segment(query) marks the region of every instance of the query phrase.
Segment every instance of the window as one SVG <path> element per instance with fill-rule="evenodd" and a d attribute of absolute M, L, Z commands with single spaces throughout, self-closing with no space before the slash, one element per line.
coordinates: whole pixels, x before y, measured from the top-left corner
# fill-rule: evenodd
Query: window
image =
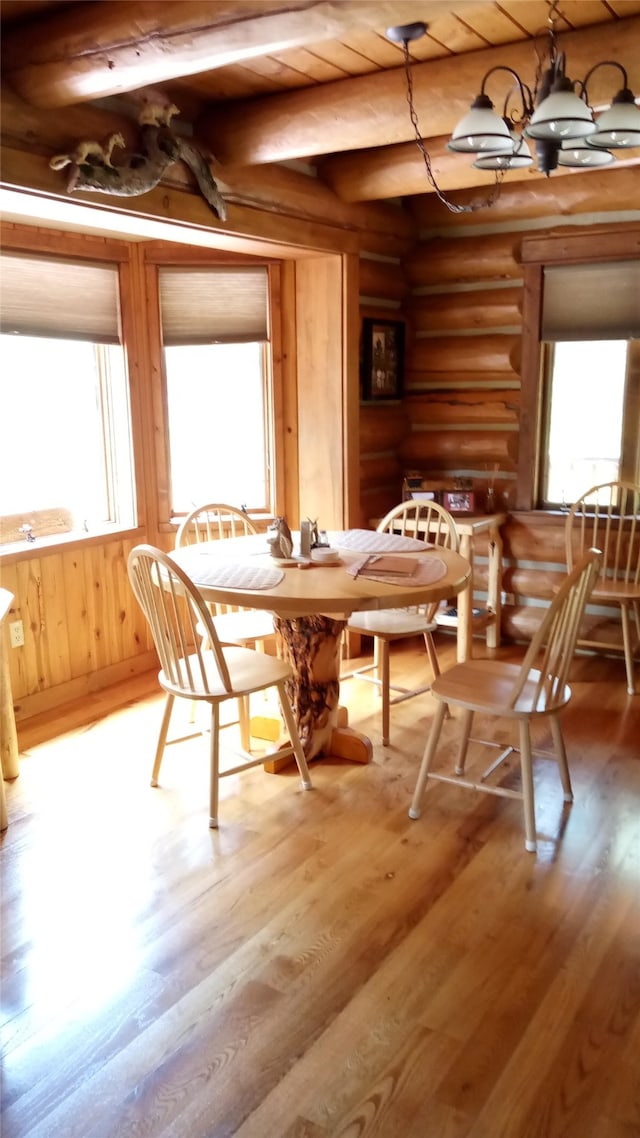
<path fill-rule="evenodd" d="M 265 345 L 258 343 L 179 346 L 165 348 L 170 463 L 171 509 L 174 515 L 184 514 L 204 501 L 223 501 L 252 510 L 266 509 L 270 498 L 267 476 L 267 455 L 265 381 Z"/>
<path fill-rule="evenodd" d="M 594 485 L 625 478 L 628 472 L 622 468 L 629 346 L 623 339 L 614 341 L 560 342 L 549 346 L 545 381 L 546 445 L 543 449 L 541 468 L 542 479 L 541 504 L 548 508 L 563 507 L 575 501 L 585 490 Z M 606 398 L 602 398 L 604 376 L 606 379 Z"/>
<path fill-rule="evenodd" d="M 2 252 L 1 265 L 2 276 L 0 353 L 3 362 L 0 389 L 4 427 L 0 461 L 0 514 L 5 520 L 4 541 L 19 540 L 20 520 L 39 537 L 63 530 L 84 533 L 116 526 L 133 527 L 136 515 L 126 358 L 120 342 L 118 272 L 117 265 L 57 260 Z"/>
<path fill-rule="evenodd" d="M 562 508 L 595 483 L 618 479 L 636 481 L 640 476 L 640 261 L 632 255 L 637 246 L 637 227 L 622 226 L 606 233 L 546 234 L 522 240 L 524 284 L 521 405 L 517 508 Z"/>
<path fill-rule="evenodd" d="M 180 266 L 159 268 L 159 284 L 165 373 L 170 482 L 170 514 L 182 515 L 203 501 L 223 501 L 255 511 L 271 510 L 271 374 L 268 335 L 267 270 L 263 267 Z"/>

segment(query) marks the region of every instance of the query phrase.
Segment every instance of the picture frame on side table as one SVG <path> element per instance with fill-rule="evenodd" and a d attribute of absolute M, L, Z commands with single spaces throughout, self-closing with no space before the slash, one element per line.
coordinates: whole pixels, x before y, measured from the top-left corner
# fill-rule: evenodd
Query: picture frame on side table
<path fill-rule="evenodd" d="M 369 318 L 364 318 L 362 326 L 362 343 L 361 360 L 362 382 L 362 397 L 364 401 L 371 401 L 400 399 L 403 391 L 405 335 L 404 322 Z"/>
<path fill-rule="evenodd" d="M 473 513 L 475 506 L 475 496 L 473 491 L 460 490 L 442 491 L 442 504 L 451 514 L 462 514 Z"/>

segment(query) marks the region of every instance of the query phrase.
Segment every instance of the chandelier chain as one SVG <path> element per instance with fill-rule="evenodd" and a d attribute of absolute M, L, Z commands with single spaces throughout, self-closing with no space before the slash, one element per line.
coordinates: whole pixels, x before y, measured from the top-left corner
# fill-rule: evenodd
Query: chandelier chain
<path fill-rule="evenodd" d="M 432 169 L 431 158 L 425 145 L 419 126 L 418 117 L 415 107 L 413 89 L 413 77 L 411 67 L 411 59 L 408 46 L 408 40 L 404 39 L 403 44 L 403 52 L 407 89 L 406 97 L 408 105 L 410 118 L 414 131 L 416 144 L 422 156 L 428 180 L 437 196 L 450 212 L 457 214 L 474 212 L 478 209 L 492 207 L 499 197 L 504 171 L 497 171 L 495 175 L 495 183 L 487 197 L 481 201 L 465 205 L 457 204 L 450 201 L 439 187 Z"/>

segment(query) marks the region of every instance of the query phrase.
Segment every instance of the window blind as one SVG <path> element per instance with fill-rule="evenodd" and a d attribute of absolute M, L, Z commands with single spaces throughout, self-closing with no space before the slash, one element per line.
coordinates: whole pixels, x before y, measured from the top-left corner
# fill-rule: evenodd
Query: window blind
<path fill-rule="evenodd" d="M 639 338 L 640 334 L 640 260 L 623 261 L 544 268 L 544 279 L 541 339 L 545 341 L 577 341 Z"/>
<path fill-rule="evenodd" d="M 41 337 L 69 339 L 116 344 L 121 342 L 118 267 L 114 264 L 55 259 L 3 251 L 0 255 L 0 330 L 4 333 Z"/>
<path fill-rule="evenodd" d="M 169 346 L 196 344 L 264 341 L 268 339 L 268 305 L 267 270 L 263 267 L 234 267 L 163 268 L 159 270 L 160 302 L 164 345 Z"/>

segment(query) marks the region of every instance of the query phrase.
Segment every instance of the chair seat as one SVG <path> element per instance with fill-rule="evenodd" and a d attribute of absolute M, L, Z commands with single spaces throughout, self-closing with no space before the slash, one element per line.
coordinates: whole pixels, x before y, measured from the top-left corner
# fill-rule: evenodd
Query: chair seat
<path fill-rule="evenodd" d="M 290 665 L 276 657 L 238 646 L 228 646 L 223 648 L 223 653 L 229 672 L 232 688 L 236 696 L 244 696 L 281 682 L 289 678 L 292 674 Z M 212 700 L 229 698 L 229 691 L 225 688 L 211 653 L 203 653 L 206 670 L 206 683 L 200 672 L 196 653 L 187 657 L 192 671 L 191 681 L 188 685 L 190 698 Z M 159 682 L 165 691 L 184 696 L 185 686 L 176 687 L 161 669 L 158 676 Z"/>
<path fill-rule="evenodd" d="M 613 580 L 604 580 L 600 579 L 593 588 L 591 596 L 592 601 L 610 601 L 615 603 L 626 602 L 630 603 L 640 601 L 640 582 Z"/>
<path fill-rule="evenodd" d="M 436 622 L 427 618 L 425 614 L 417 610 L 405 609 L 386 609 L 374 611 L 353 613 L 348 622 L 348 626 L 350 630 L 389 639 L 400 638 L 432 631 L 437 628 Z"/>
<path fill-rule="evenodd" d="M 429 690 L 430 685 L 412 683 L 411 687 L 400 687 L 391 682 L 390 645 L 393 641 L 416 635 L 423 635 L 433 676 L 440 674 L 433 633 L 438 627 L 434 617 L 439 603 L 435 601 L 428 605 L 411 606 L 353 613 L 347 623 L 348 631 L 374 638 L 374 663 L 347 673 L 343 678 L 358 677 L 373 683 L 379 687 L 382 697 L 382 741 L 385 746 L 390 742 L 390 705 L 419 695 Z M 440 504 L 430 500 L 407 500 L 394 507 L 378 525 L 377 532 L 398 537 L 421 538 L 431 547 L 444 547 L 457 552 L 459 543 L 454 519 Z M 393 700 L 390 695 L 391 690 L 399 693 Z"/>
<path fill-rule="evenodd" d="M 239 610 L 213 616 L 213 622 L 222 644 L 242 644 L 249 641 L 254 642 L 271 638 L 275 635 L 273 617 L 270 612 L 259 610 Z"/>
<path fill-rule="evenodd" d="M 490 659 L 473 659 L 457 665 L 439 676 L 432 685 L 432 693 L 438 704 L 423 756 L 409 813 L 412 819 L 420 818 L 422 798 L 429 780 L 450 783 L 471 791 L 521 800 L 523 805 L 526 851 L 535 852 L 537 848 L 531 724 L 538 716 L 547 716 L 566 803 L 572 802 L 573 795 L 559 712 L 571 699 L 571 690 L 568 679 L 579 627 L 586 604 L 600 569 L 600 550 L 591 549 L 568 575 L 543 616 L 521 663 Z M 465 777 L 465 765 L 475 713 L 500 719 L 507 718 L 518 721 L 519 750 L 511 742 L 505 746 L 500 737 L 474 741 L 498 747 L 501 754 L 480 776 Z M 458 708 L 459 744 L 453 774 L 431 770 L 447 710 L 452 707 Z M 502 764 L 513 753 L 519 754 L 521 787 L 505 786 L 501 779 L 491 781 L 491 776 L 501 770 Z"/>
<path fill-rule="evenodd" d="M 567 704 L 571 697 L 571 688 L 566 683 L 551 699 L 541 698 L 538 683 L 540 672 L 533 668 L 514 707 L 508 705 L 522 665 L 505 661 L 478 659 L 459 664 L 443 673 L 432 683 L 431 690 L 433 695 L 449 705 L 454 704 L 475 712 L 485 712 L 510 718 L 528 717 L 532 715 L 544 715 L 559 710 Z"/>

